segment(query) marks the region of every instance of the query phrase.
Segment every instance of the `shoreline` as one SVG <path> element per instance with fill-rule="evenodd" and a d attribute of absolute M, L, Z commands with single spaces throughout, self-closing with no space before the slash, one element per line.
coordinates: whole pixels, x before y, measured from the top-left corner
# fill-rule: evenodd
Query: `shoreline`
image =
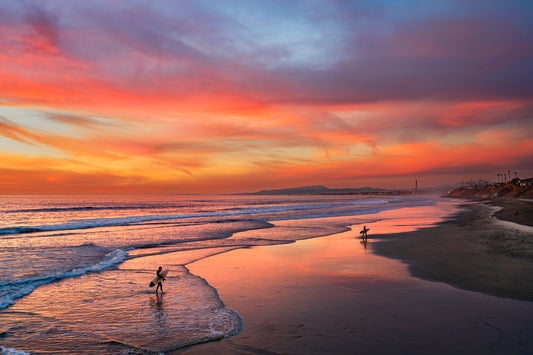
<path fill-rule="evenodd" d="M 527 210 L 509 200 L 502 210 L 488 202 L 464 202 L 464 210 L 435 224 L 430 222 L 432 212 L 425 207 L 412 210 L 381 212 L 384 218 L 375 220 L 368 243 L 361 242 L 359 219 L 349 226 L 334 217 L 325 224 L 335 233 L 289 243 L 223 250 L 208 257 L 186 251 L 136 257 L 104 272 L 44 285 L 4 314 L 16 325 L 20 314 L 25 314 L 27 324 L 34 324 L 40 313 L 50 312 L 61 319 L 89 317 L 85 300 L 99 300 L 93 304 L 95 315 L 120 300 L 122 304 L 106 326 L 113 331 L 112 339 L 96 344 L 103 349 L 143 349 L 146 334 L 158 337 L 170 354 L 276 354 L 365 353 L 414 352 L 444 354 L 453 352 L 516 353 L 533 352 L 533 302 L 525 302 L 531 290 L 518 283 L 533 285 L 527 274 L 533 274 L 533 248 L 522 248 L 532 235 L 500 221 L 496 214 L 527 217 Z M 199 301 L 196 290 L 201 283 L 203 301 L 215 304 L 220 314 L 239 317 L 245 323 L 240 332 L 228 338 L 178 349 L 172 347 L 180 333 L 179 324 L 197 324 L 188 306 Z M 145 289 L 146 276 L 155 262 L 171 265 L 177 271 L 169 278 L 164 301 Z M 500 294 L 489 288 L 477 289 L 472 283 L 473 279 L 506 288 L 511 294 Z M 277 222 L 290 233 L 302 232 L 300 223 Z M 495 329 L 501 329 L 505 336 L 497 336 L 498 352 L 488 345 Z M 125 316 L 135 320 L 127 333 L 118 319 Z M 16 349 L 25 342 L 22 338 L 0 345 Z M 80 290 L 69 301 L 64 292 L 69 286 Z M 221 330 L 209 324 L 210 317 L 205 317 L 204 329 L 211 332 Z M 93 297 L 104 289 L 114 292 L 112 297 Z M 399 230 L 410 230 L 411 223 L 422 228 L 411 232 L 394 233 Z M 117 329 L 121 329 L 126 340 L 132 335 L 134 340 L 123 343 Z M 235 235 L 236 239 L 258 233 L 258 230 Z M 315 221 L 316 225 L 305 223 L 305 229 L 321 226 L 324 221 Z M 383 247 L 391 254 L 382 256 L 375 251 Z M 59 299 L 63 302 L 47 304 L 47 299 Z M 5 326 L 0 335 L 9 334 L 10 327 Z M 435 352 L 433 342 L 441 347 Z"/>
<path fill-rule="evenodd" d="M 427 280 L 443 282 L 458 288 L 518 300 L 533 301 L 533 227 L 533 202 L 522 200 L 501 199 L 497 200 L 470 201 L 465 200 L 464 211 L 454 218 L 431 228 L 394 235 L 378 236 L 372 246 L 372 251 L 379 255 L 399 260 L 407 264 L 412 275 Z M 496 212 L 495 206 L 502 208 Z"/>
<path fill-rule="evenodd" d="M 491 253 L 488 260 L 479 260 L 471 255 L 481 254 L 485 245 L 476 240 L 461 241 L 461 231 L 471 231 L 477 226 L 485 226 L 490 218 L 491 207 L 482 204 L 467 204 L 467 210 L 435 226 L 410 232 L 369 236 L 368 247 L 362 243 L 355 225 L 350 231 L 318 238 L 300 240 L 292 244 L 254 247 L 249 249 L 238 249 L 196 262 L 188 266 L 191 272 L 202 277 L 218 291 L 226 306 L 239 312 L 245 325 L 239 334 L 217 341 L 176 350 L 170 354 L 190 355 L 214 353 L 221 354 L 320 354 L 327 353 L 348 354 L 357 352 L 381 354 L 394 353 L 423 353 L 444 354 L 455 353 L 516 354 L 533 352 L 533 303 L 521 300 L 514 293 L 512 298 L 492 297 L 489 289 L 472 292 L 454 283 L 454 278 L 465 278 L 472 283 L 471 278 L 461 270 L 463 260 L 474 259 L 473 269 L 484 267 L 484 261 L 495 263 Z M 441 261 L 452 258 L 457 269 L 448 280 L 435 282 L 436 277 L 421 277 L 422 271 L 447 270 L 447 265 Z M 424 251 L 437 251 L 437 258 L 431 262 L 419 255 L 418 245 L 424 246 Z M 451 237 L 456 248 L 441 250 Z M 434 250 L 427 249 L 428 244 L 434 244 L 438 239 Z M 494 229 L 508 230 L 494 223 Z M 492 270 L 479 270 L 490 274 Z M 457 248 L 462 252 L 455 256 Z M 506 267 L 505 272 L 514 270 Z"/>
<path fill-rule="evenodd" d="M 486 200 L 489 204 L 500 207 L 502 209 L 495 213 L 495 215 L 498 219 L 515 223 L 528 226 L 533 227 L 533 200 L 517 199 L 494 199 L 490 200 Z"/>

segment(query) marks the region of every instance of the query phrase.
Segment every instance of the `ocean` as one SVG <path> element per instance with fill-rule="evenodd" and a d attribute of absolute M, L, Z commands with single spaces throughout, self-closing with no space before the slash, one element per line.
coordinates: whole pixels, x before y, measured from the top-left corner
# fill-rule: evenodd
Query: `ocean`
<path fill-rule="evenodd" d="M 355 238 L 364 224 L 370 228 L 369 236 L 384 233 L 399 232 L 431 226 L 457 213 L 459 209 L 457 202 L 430 195 L 375 196 L 371 195 L 314 195 L 268 196 L 245 195 L 179 196 L 0 196 L 0 349 L 5 353 L 146 353 L 170 351 L 191 345 L 232 336 L 241 330 L 245 321 L 236 311 L 226 307 L 218 292 L 200 275 L 193 275 L 186 266 L 199 260 L 238 248 L 287 243 L 347 231 L 352 227 Z M 170 270 L 162 295 L 156 295 L 155 290 L 148 285 L 160 265 Z M 389 230 L 379 230 L 385 220 Z"/>

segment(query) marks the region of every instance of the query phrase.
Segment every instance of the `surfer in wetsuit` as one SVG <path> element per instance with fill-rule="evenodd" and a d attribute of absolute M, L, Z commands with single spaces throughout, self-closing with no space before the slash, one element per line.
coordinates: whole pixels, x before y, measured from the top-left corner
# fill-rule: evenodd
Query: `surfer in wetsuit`
<path fill-rule="evenodd" d="M 156 290 L 156 295 L 157 293 L 159 288 L 161 289 L 161 293 L 163 293 L 163 288 L 162 283 L 165 279 L 166 280 L 160 273 L 162 271 L 162 267 L 160 265 L 156 273 L 159 278 L 160 276 L 160 280 L 158 282 Z"/>

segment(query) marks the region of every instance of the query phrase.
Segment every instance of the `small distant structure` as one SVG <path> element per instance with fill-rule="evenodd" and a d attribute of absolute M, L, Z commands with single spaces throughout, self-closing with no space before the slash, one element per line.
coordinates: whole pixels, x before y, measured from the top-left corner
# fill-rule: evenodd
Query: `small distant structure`
<path fill-rule="evenodd" d="M 467 188 L 468 189 L 473 189 L 489 185 L 489 182 L 485 180 L 481 179 L 479 180 L 471 180 L 467 182 L 466 183 L 466 187 L 464 182 L 463 180 L 462 186 Z"/>
<path fill-rule="evenodd" d="M 411 194 L 412 195 L 417 194 L 419 193 L 418 186 L 418 181 L 419 180 L 415 179 L 415 184 L 414 189 L 411 187 L 410 186 L 407 190 L 403 190 L 403 193 L 402 192 L 402 190 L 398 191 L 400 195 L 401 194 Z"/>
<path fill-rule="evenodd" d="M 529 179 L 520 180 L 520 186 L 525 187 L 533 186 L 533 178 L 529 178 Z"/>
<path fill-rule="evenodd" d="M 513 181 L 519 178 L 518 171 L 514 171 L 514 180 L 511 175 L 511 170 L 506 171 L 508 172 L 498 173 L 497 172 L 498 179 L 498 183 L 505 183 Z"/>

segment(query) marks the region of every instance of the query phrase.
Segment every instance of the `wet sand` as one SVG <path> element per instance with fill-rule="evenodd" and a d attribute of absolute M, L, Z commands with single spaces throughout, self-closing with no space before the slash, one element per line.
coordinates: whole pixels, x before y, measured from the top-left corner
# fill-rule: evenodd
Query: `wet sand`
<path fill-rule="evenodd" d="M 491 204 L 470 203 L 459 217 L 419 231 L 392 234 L 406 228 L 414 215 L 418 226 L 434 223 L 427 207 L 417 207 L 418 212 L 428 212 L 427 216 L 412 211 L 383 211 L 380 215 L 394 214 L 398 219 L 377 218 L 370 226 L 372 233 L 367 244 L 362 243 L 358 232 L 362 226 L 354 225 L 350 231 L 283 245 L 261 246 L 244 249 L 221 248 L 218 255 L 203 258 L 213 253 L 203 250 L 176 252 L 131 258 L 116 268 L 44 285 L 3 312 L 0 327 L 0 346 L 28 351 L 79 353 L 116 353 L 143 354 L 163 352 L 173 354 L 344 354 L 362 353 L 383 354 L 522 354 L 533 353 L 533 302 L 522 300 L 531 300 L 533 250 L 530 229 L 502 222 L 497 218 L 508 215 L 514 218 L 528 212 L 512 201 L 503 201 L 508 205 L 500 212 Z M 217 341 L 172 351 L 192 338 L 183 332 L 197 331 L 196 342 L 214 338 L 210 335 L 224 334 L 226 330 L 213 327 L 212 319 L 234 319 L 235 310 L 244 327 L 237 335 Z M 153 274 L 153 266 L 159 262 L 173 270 L 166 283 L 164 297 L 158 298 L 145 284 Z M 285 227 L 295 232 L 323 221 L 302 221 L 295 224 L 287 222 Z M 335 230 L 346 230 L 335 226 L 345 223 L 334 219 L 325 222 Z M 216 321 L 217 325 L 235 323 Z"/>
<path fill-rule="evenodd" d="M 354 231 L 289 244 L 230 251 L 189 265 L 191 272 L 202 277 L 217 289 L 226 306 L 237 311 L 243 317 L 244 327 L 240 333 L 229 338 L 180 350 L 173 354 L 345 354 L 362 353 L 385 354 L 469 354 L 473 353 L 496 354 L 518 354 L 533 353 L 533 302 L 517 300 L 531 298 L 531 261 L 528 256 L 512 256 L 515 252 L 513 245 L 528 233 L 521 231 L 514 232 L 494 221 L 491 208 L 482 204 L 472 204 L 457 220 L 443 223 L 435 227 L 407 233 L 373 236 L 365 247 Z M 411 273 L 429 279 L 444 281 L 455 286 L 414 277 Z M 470 289 L 513 298 L 503 298 L 463 289 Z M 502 236 L 508 236 L 512 241 L 501 241 Z"/>
<path fill-rule="evenodd" d="M 476 202 L 465 205 L 466 211 L 455 220 L 442 223 L 436 227 L 412 232 L 389 236 L 390 241 L 373 244 L 373 251 L 377 254 L 401 260 L 408 264 L 411 273 L 415 276 L 430 280 L 445 282 L 457 287 L 503 297 L 533 301 L 533 227 L 526 227 L 505 222 L 519 222 L 533 226 L 533 202 L 507 199 L 488 202 Z M 496 212 L 499 207 L 503 207 L 501 211 Z"/>
<path fill-rule="evenodd" d="M 501 207 L 503 208 L 494 215 L 501 220 L 510 221 L 516 223 L 533 227 L 533 200 L 507 199 L 495 199 L 490 201 L 488 204 Z"/>

